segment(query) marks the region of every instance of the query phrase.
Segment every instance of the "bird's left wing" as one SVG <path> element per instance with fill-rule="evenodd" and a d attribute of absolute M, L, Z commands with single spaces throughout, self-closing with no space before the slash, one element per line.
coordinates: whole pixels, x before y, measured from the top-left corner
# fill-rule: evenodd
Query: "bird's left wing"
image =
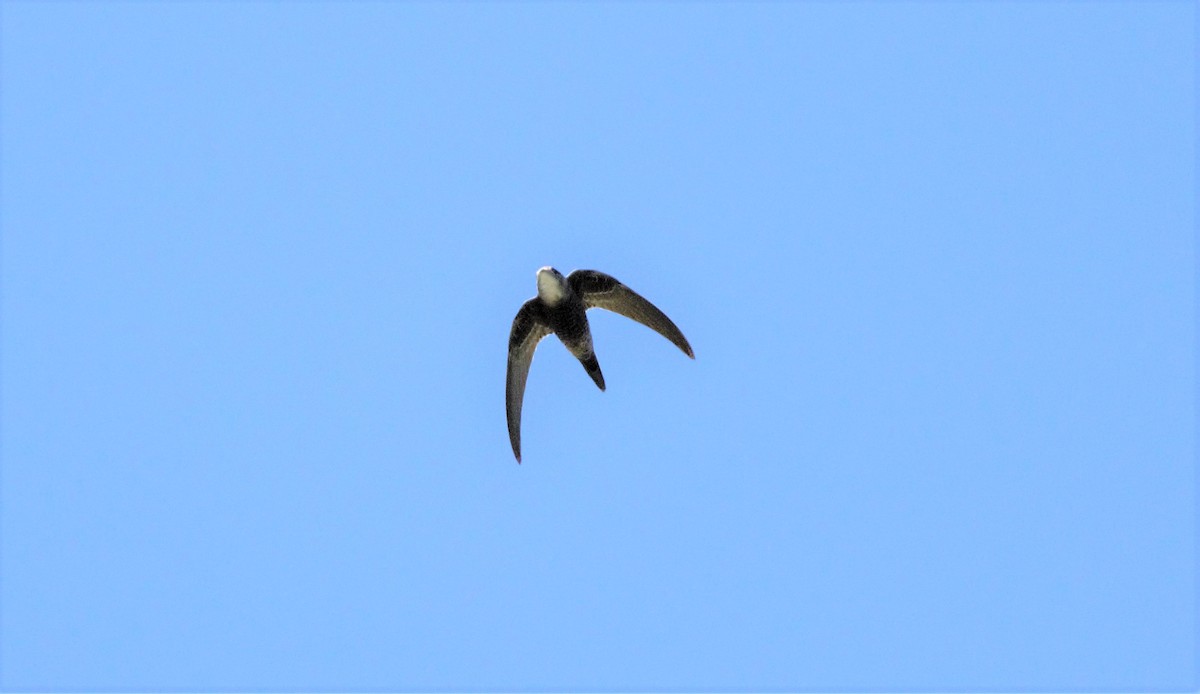
<path fill-rule="evenodd" d="M 690 357 L 694 358 L 693 350 L 679 328 L 660 310 L 650 302 L 616 279 L 606 274 L 591 270 L 576 270 L 568 276 L 567 281 L 575 292 L 580 295 L 587 308 L 602 308 L 627 317 L 649 327 L 668 339 Z"/>
<path fill-rule="evenodd" d="M 535 298 L 526 302 L 518 312 L 512 324 L 509 341 L 506 386 L 506 407 L 508 428 L 512 447 L 516 459 L 520 464 L 520 426 L 524 392 L 533 355 L 539 341 L 552 332 L 544 316 L 542 306 L 539 300 Z"/>

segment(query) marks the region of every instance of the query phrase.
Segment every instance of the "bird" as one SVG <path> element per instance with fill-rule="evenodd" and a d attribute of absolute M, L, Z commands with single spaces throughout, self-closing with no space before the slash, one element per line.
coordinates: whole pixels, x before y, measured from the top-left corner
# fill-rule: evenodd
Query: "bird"
<path fill-rule="evenodd" d="M 605 381 L 593 348 L 593 342 L 586 311 L 592 308 L 602 308 L 632 319 L 656 331 L 694 360 L 694 352 L 679 328 L 656 306 L 613 277 L 595 270 L 575 270 L 565 277 L 553 267 L 545 266 L 537 270 L 537 296 L 525 302 L 514 317 L 509 339 L 506 386 L 506 413 L 511 446 L 518 465 L 521 461 L 520 426 L 524 392 L 532 359 L 538 343 L 553 332 L 579 362 L 601 391 L 606 390 Z"/>

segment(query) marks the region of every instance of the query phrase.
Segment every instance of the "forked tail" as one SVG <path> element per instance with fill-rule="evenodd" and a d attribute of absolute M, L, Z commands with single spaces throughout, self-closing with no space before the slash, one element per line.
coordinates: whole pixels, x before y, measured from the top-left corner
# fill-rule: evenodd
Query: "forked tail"
<path fill-rule="evenodd" d="M 605 390 L 605 381 L 595 354 L 591 353 L 585 357 L 580 357 L 579 360 L 582 364 L 589 375 L 599 388 L 603 391 Z"/>

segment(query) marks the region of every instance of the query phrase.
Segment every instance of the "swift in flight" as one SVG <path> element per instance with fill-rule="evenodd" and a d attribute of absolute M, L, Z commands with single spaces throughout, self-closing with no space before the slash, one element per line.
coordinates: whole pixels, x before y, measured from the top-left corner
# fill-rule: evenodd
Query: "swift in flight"
<path fill-rule="evenodd" d="M 524 303 L 513 321 L 509 342 L 506 387 L 507 422 L 513 451 L 518 463 L 521 459 L 520 444 L 520 424 L 523 398 L 530 366 L 536 348 L 541 339 L 553 333 L 582 364 L 588 374 L 601 390 L 605 390 L 604 378 L 595 355 L 586 309 L 602 308 L 625 316 L 651 328 L 672 342 L 688 356 L 694 359 L 693 350 L 680 330 L 665 314 L 647 300 L 611 276 L 593 270 L 576 270 L 566 277 L 548 265 L 537 271 L 537 296 Z"/>

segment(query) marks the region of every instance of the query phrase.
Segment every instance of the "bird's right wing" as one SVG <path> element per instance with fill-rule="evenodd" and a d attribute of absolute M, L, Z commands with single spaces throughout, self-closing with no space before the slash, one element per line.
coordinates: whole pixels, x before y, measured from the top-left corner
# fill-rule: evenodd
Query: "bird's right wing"
<path fill-rule="evenodd" d="M 519 464 L 521 458 L 520 449 L 520 428 L 523 399 L 529 370 L 534 353 L 539 341 L 552 332 L 544 316 L 540 301 L 535 298 L 526 302 L 518 312 L 512 324 L 509 342 L 506 387 L 506 406 L 508 429 L 514 454 Z"/>
<path fill-rule="evenodd" d="M 591 270 L 576 270 L 569 275 L 568 281 L 571 286 L 582 298 L 587 308 L 602 308 L 630 318 L 654 330 L 669 340 L 690 357 L 694 359 L 694 353 L 687 340 L 677 326 L 660 310 L 650 302 L 616 279 L 606 274 Z"/>

